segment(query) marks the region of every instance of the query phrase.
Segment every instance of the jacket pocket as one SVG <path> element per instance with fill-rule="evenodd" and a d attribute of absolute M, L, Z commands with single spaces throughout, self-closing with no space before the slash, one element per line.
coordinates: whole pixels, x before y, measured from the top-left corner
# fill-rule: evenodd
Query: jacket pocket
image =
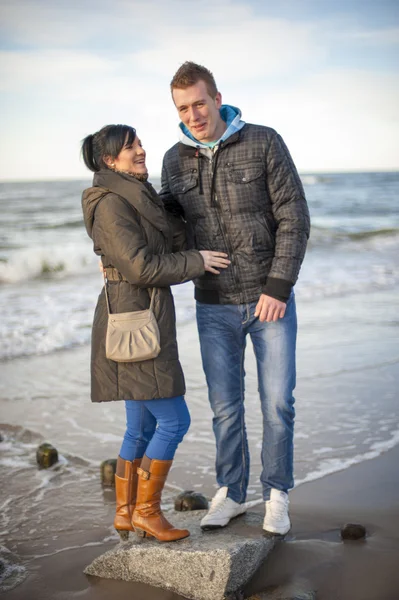
<path fill-rule="evenodd" d="M 181 173 L 172 176 L 170 182 L 170 187 L 172 194 L 177 195 L 184 194 L 196 187 L 198 183 L 197 169 L 189 169 L 191 170 Z"/>
<path fill-rule="evenodd" d="M 227 169 L 228 167 L 227 176 L 229 181 L 236 184 L 247 184 L 263 176 L 264 172 L 263 166 L 260 160 L 256 160 L 252 161 L 248 161 L 239 163 L 227 163 Z"/>
<path fill-rule="evenodd" d="M 256 225 L 254 226 L 255 238 L 255 247 L 256 251 L 272 251 L 274 254 L 275 238 L 274 229 L 272 223 L 269 222 L 267 216 L 263 214 L 256 214 L 255 217 L 256 221 Z"/>

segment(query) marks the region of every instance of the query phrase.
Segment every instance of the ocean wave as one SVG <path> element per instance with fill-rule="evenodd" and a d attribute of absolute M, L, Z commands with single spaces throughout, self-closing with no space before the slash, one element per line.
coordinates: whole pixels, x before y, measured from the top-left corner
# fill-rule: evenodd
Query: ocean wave
<path fill-rule="evenodd" d="M 48 277 L 54 276 L 58 278 L 95 269 L 99 259 L 92 252 L 91 242 L 87 240 L 76 244 L 70 242 L 61 246 L 53 246 L 26 248 L 13 248 L 13 252 L 8 256 L 0 257 L 0 283 L 14 283 L 39 278 L 43 276 Z M 308 253 L 318 248 L 334 245 L 354 244 L 369 248 L 378 248 L 399 245 L 399 228 L 381 229 L 347 232 L 313 225 L 309 242 Z M 55 229 L 67 226 L 71 228 L 81 228 L 81 222 L 72 221 L 67 225 L 41 225 L 41 229 Z M 11 248 L 2 245 L 0 249 L 6 250 Z"/>
<path fill-rule="evenodd" d="M 326 175 L 304 174 L 299 176 L 302 182 L 305 186 L 315 185 L 319 183 L 328 183 L 332 181 L 334 179 L 330 176 Z"/>
<path fill-rule="evenodd" d="M 78 244 L 68 244 L 59 246 L 37 247 L 30 249 L 24 249 L 15 251 L 9 259 L 3 259 L 0 263 L 0 283 L 15 283 L 32 279 L 36 279 L 42 276 L 48 277 L 53 275 L 58 277 L 68 276 L 72 274 L 81 273 L 87 271 L 90 267 L 92 271 L 98 261 L 93 254 L 90 242 Z"/>
<path fill-rule="evenodd" d="M 374 237 L 385 236 L 383 237 L 390 236 L 399 236 L 399 228 L 391 228 L 389 229 L 382 229 L 372 230 L 366 231 L 352 232 L 345 234 L 348 239 L 354 240 L 358 240 L 369 239 Z"/>
<path fill-rule="evenodd" d="M 36 331 L 36 335 L 27 336 L 27 332 L 16 333 L 9 344 L 4 344 L 0 352 L 0 361 L 3 362 L 14 359 L 24 357 L 45 355 L 64 350 L 69 350 L 90 343 L 91 331 L 89 324 L 85 332 L 80 332 L 68 326 L 63 327 L 60 323 L 52 327 L 51 330 L 45 329 Z"/>
<path fill-rule="evenodd" d="M 3 182 L 2 187 L 6 189 L 0 189 L 0 201 L 21 200 L 31 199 L 44 198 L 48 192 L 47 188 L 37 186 L 30 189 L 27 185 L 15 184 L 4 184 Z M 16 185 L 18 187 L 12 187 Z"/>
<path fill-rule="evenodd" d="M 391 438 L 371 444 L 370 448 L 364 453 L 349 457 L 341 458 L 330 458 L 322 461 L 315 470 L 310 472 L 302 479 L 296 481 L 296 487 L 305 483 L 316 480 L 336 472 L 347 469 L 352 466 L 360 463 L 364 461 L 373 459 L 378 457 L 385 452 L 390 450 L 399 444 L 399 430 L 397 430 L 392 433 Z"/>
<path fill-rule="evenodd" d="M 324 274 L 321 274 L 311 281 L 305 278 L 299 279 L 295 289 L 301 300 L 312 301 L 322 298 L 337 298 L 347 296 L 354 294 L 364 294 L 369 292 L 382 291 L 391 289 L 399 284 L 399 268 L 387 267 L 380 266 L 380 268 L 374 267 L 372 271 L 366 272 L 362 278 L 360 275 L 357 277 L 346 276 L 345 278 L 338 279 L 329 278 L 330 273 L 326 270 Z"/>
<path fill-rule="evenodd" d="M 77 219 L 68 221 L 68 220 L 56 223 L 39 223 L 34 225 L 33 229 L 40 230 L 63 229 L 73 229 L 78 228 L 82 229 L 82 218 Z"/>
<path fill-rule="evenodd" d="M 362 243 L 366 244 L 369 242 L 380 241 L 390 243 L 399 243 L 399 228 L 383 228 L 359 231 L 344 231 L 333 228 L 330 228 L 313 225 L 311 229 L 311 233 L 309 241 L 309 247 L 328 244 L 329 245 L 347 243 Z"/>

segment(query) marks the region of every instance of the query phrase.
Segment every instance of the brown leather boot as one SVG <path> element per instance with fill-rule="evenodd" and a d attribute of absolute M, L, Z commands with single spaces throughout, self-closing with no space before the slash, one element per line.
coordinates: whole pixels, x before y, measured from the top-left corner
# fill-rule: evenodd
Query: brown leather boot
<path fill-rule="evenodd" d="M 144 464 L 149 462 L 149 467 L 147 471 L 139 467 L 137 471 L 138 477 L 138 482 L 136 507 L 133 513 L 132 524 L 137 534 L 141 537 L 154 537 L 159 541 L 166 542 L 179 540 L 189 536 L 190 532 L 184 529 L 183 530 L 174 528 L 167 520 L 163 514 L 160 507 L 161 494 L 170 468 L 172 464 L 172 460 L 167 461 L 154 459 L 151 460 L 144 456 Z"/>
<path fill-rule="evenodd" d="M 133 461 L 126 461 L 118 456 L 115 479 L 116 501 L 116 512 L 114 522 L 114 526 L 122 540 L 127 540 L 129 535 L 129 531 L 134 531 L 131 521 L 136 502 L 137 488 L 137 470 L 140 465 L 142 459 L 140 458 Z"/>

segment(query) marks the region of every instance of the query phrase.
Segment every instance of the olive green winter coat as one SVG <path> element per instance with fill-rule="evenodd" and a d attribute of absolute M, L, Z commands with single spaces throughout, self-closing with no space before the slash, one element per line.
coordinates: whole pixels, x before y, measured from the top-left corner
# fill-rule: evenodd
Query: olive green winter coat
<path fill-rule="evenodd" d="M 143 400 L 174 397 L 185 393 L 184 377 L 178 357 L 175 322 L 175 313 L 173 297 L 169 286 L 187 281 L 204 274 L 204 262 L 198 250 L 178 251 L 177 243 L 181 246 L 181 231 L 167 214 L 157 194 L 150 184 L 141 182 L 131 176 L 114 172 L 107 169 L 95 174 L 92 187 L 84 191 L 82 198 L 83 215 L 88 234 L 93 240 L 95 253 L 101 257 L 103 265 L 112 278 L 121 280 L 108 282 L 108 293 L 112 313 L 127 312 L 149 308 L 151 287 L 156 287 L 154 310 L 160 332 L 161 353 L 155 359 L 132 363 L 117 363 L 105 357 L 105 338 L 108 314 L 104 289 L 100 294 L 94 316 L 92 335 L 91 375 L 92 401 L 97 402 L 116 400 Z"/>

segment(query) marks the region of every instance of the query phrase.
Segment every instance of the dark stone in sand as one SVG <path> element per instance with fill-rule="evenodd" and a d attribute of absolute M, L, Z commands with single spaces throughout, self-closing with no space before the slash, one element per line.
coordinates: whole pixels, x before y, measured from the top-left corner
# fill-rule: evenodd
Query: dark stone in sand
<path fill-rule="evenodd" d="M 43 443 L 37 448 L 36 455 L 36 462 L 40 468 L 48 468 L 58 462 L 58 450 L 49 443 Z"/>
<path fill-rule="evenodd" d="M 204 495 L 190 490 L 181 493 L 177 496 L 175 500 L 174 507 L 176 511 L 184 511 L 203 510 L 208 508 L 208 501 Z"/>
<path fill-rule="evenodd" d="M 0 434 L 0 441 L 1 443 L 4 439 L 1 433 Z"/>
<path fill-rule="evenodd" d="M 102 462 L 100 467 L 101 471 L 101 482 L 103 487 L 115 487 L 115 478 L 117 459 L 107 459 Z"/>
<path fill-rule="evenodd" d="M 366 530 L 364 526 L 360 524 L 349 523 L 343 526 L 341 530 L 341 538 L 344 540 L 358 540 L 366 538 Z"/>

